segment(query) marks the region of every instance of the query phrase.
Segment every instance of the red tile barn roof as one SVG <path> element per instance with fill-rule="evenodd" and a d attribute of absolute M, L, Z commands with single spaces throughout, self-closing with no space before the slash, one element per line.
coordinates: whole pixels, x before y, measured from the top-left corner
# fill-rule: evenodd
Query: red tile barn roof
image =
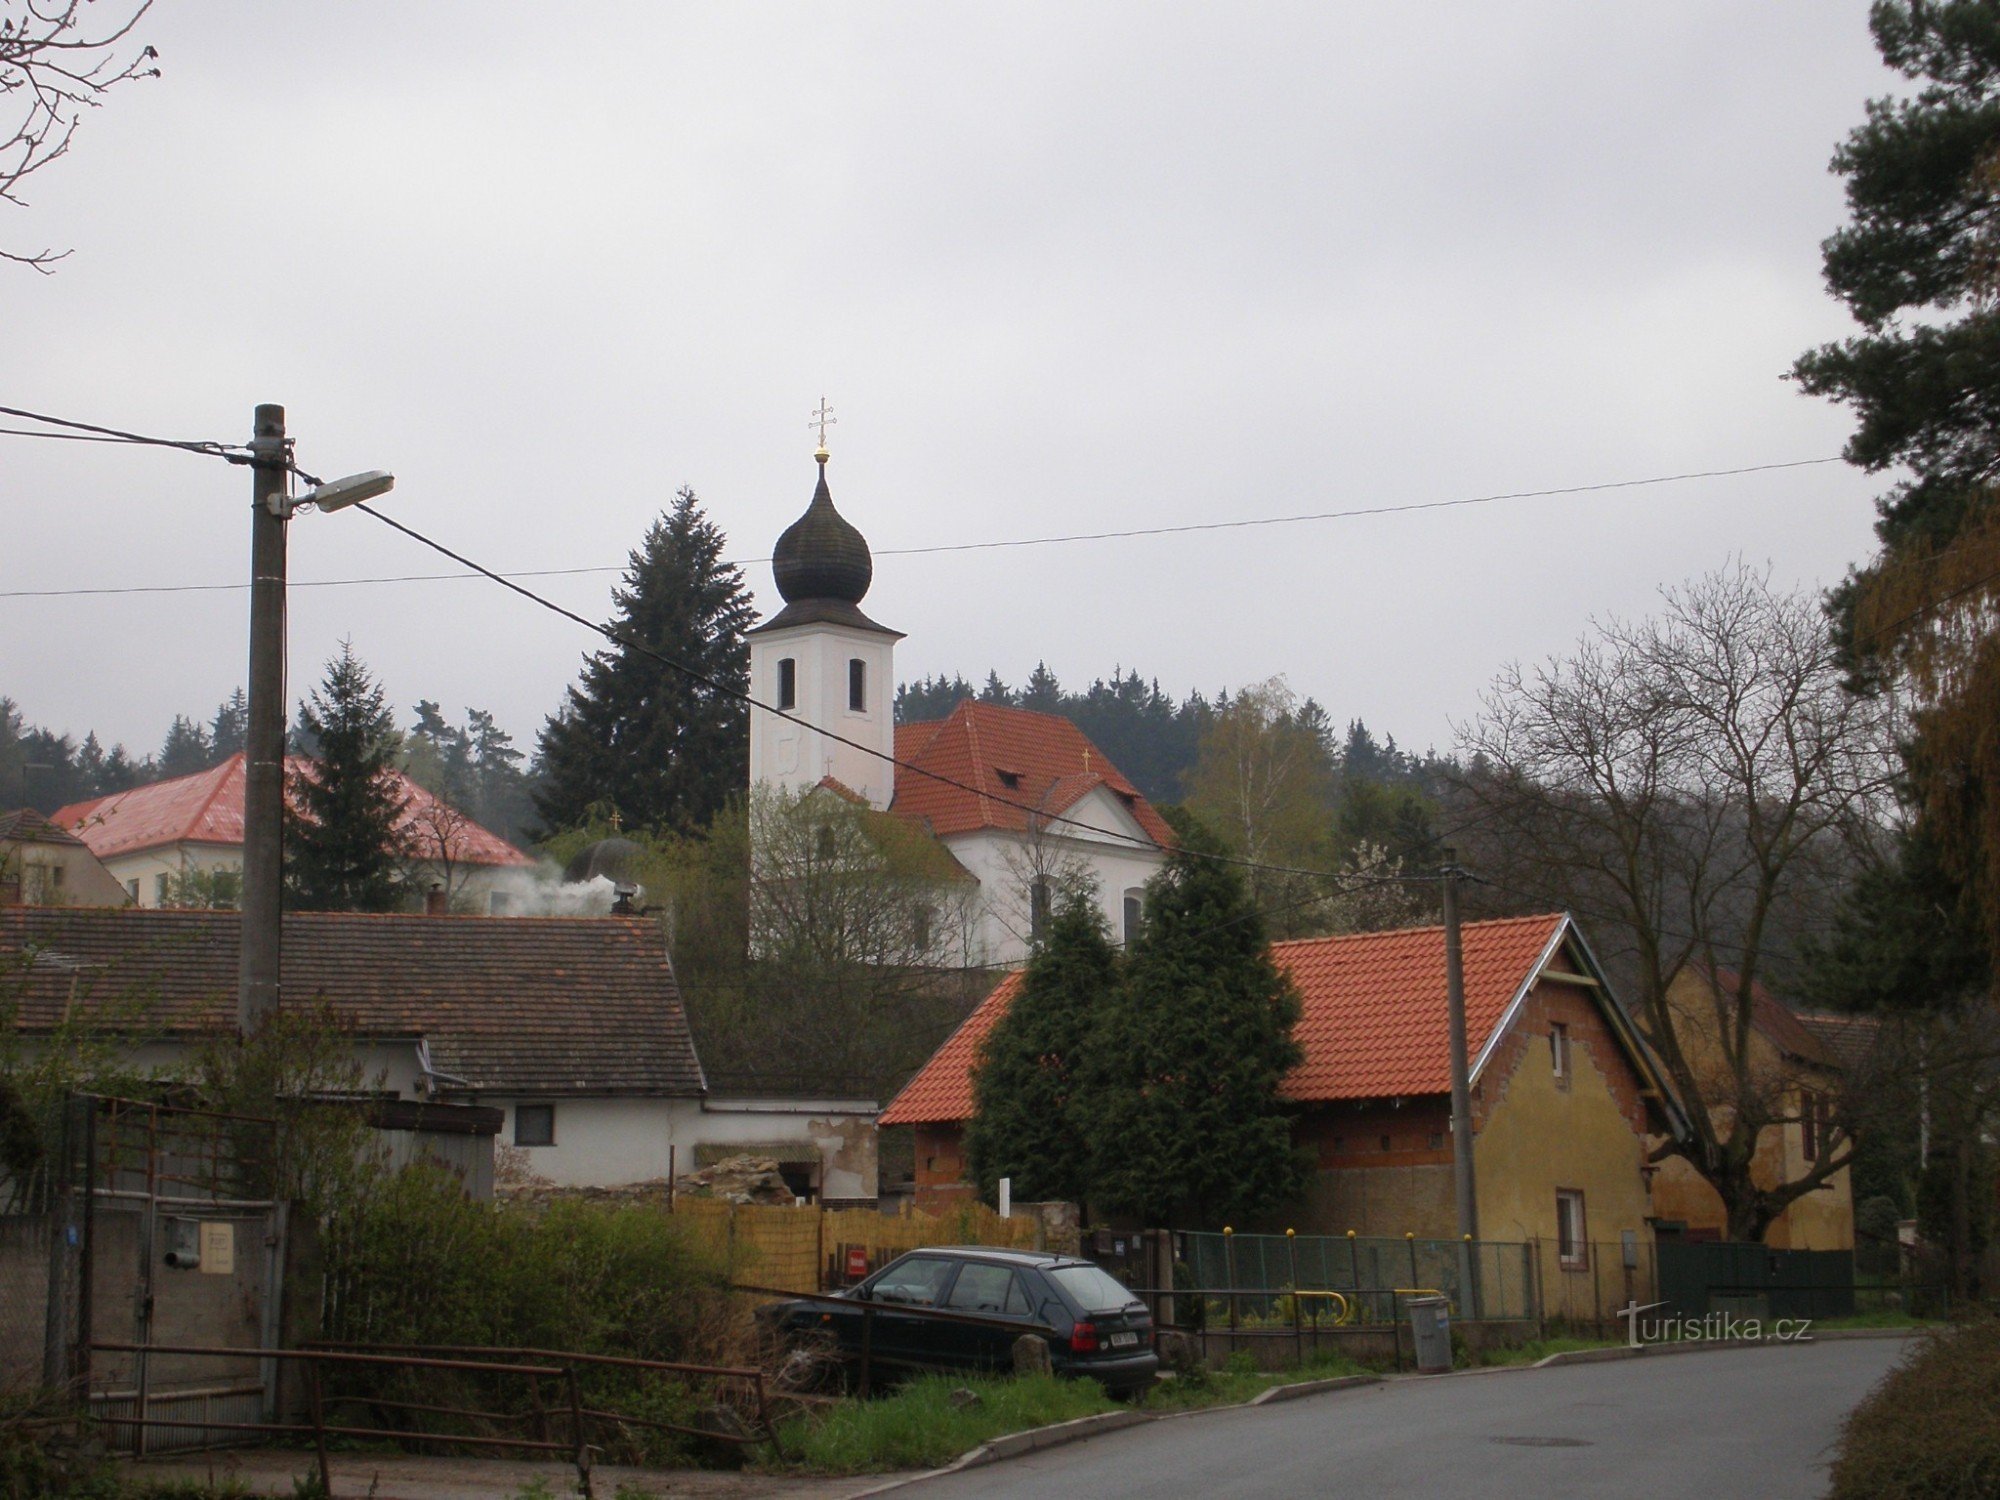
<path fill-rule="evenodd" d="M 205 771 L 69 805 L 52 816 L 57 825 L 74 831 L 100 860 L 181 842 L 239 847 L 243 841 L 244 757 L 239 753 Z M 477 866 L 530 866 L 533 858 L 467 818 L 450 832 L 454 861 Z M 397 791 L 406 801 L 398 826 L 428 848 L 434 840 L 429 821 L 442 803 L 405 775 L 396 771 Z M 287 776 L 313 764 L 304 757 L 287 757 Z"/>
<path fill-rule="evenodd" d="M 1284 1080 L 1283 1095 L 1301 1103 L 1443 1094 L 1450 1088 L 1443 928 L 1425 927 L 1273 944 L 1271 956 L 1299 990 L 1303 1012 L 1294 1034 L 1304 1049 L 1305 1059 Z M 1511 1004 L 1559 947 L 1569 925 L 1567 917 L 1554 914 L 1464 924 L 1461 933 L 1469 1047 L 1476 1063 Z M 1008 974 L 880 1116 L 884 1125 L 953 1122 L 973 1114 L 971 1074 L 984 1040 L 1012 1002 L 1022 976 Z"/>

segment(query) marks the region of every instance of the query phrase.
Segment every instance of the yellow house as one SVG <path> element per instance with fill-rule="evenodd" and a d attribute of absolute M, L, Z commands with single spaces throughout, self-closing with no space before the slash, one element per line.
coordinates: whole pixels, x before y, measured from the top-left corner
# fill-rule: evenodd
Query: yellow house
<path fill-rule="evenodd" d="M 1642 1284 L 1651 1262 L 1648 1138 L 1687 1127 L 1654 1057 L 1614 997 L 1580 933 L 1566 914 L 1466 923 L 1462 938 L 1479 1232 L 1485 1240 L 1539 1245 L 1542 1302 L 1552 1315 L 1597 1320 L 1609 1317 Z M 1281 1211 L 1267 1227 L 1316 1234 L 1456 1239 L 1444 932 L 1435 926 L 1273 944 L 1270 955 L 1299 991 L 1302 1014 L 1293 1033 L 1305 1055 L 1280 1090 L 1297 1108 L 1292 1138 L 1312 1153 L 1317 1167 L 1304 1200 Z M 1019 975 L 1009 975 L 892 1102 L 881 1123 L 915 1126 L 918 1204 L 938 1208 L 975 1194 L 965 1167 L 964 1126 L 974 1106 L 972 1075 L 985 1040 L 1018 990 Z"/>
<path fill-rule="evenodd" d="M 1831 1152 L 1845 1149 L 1846 1137 L 1834 1122 L 1844 1070 L 1834 1053 L 1789 1009 L 1754 980 L 1750 986 L 1749 1076 L 1761 1106 L 1783 1120 L 1760 1131 L 1751 1165 L 1752 1181 L 1765 1190 L 1808 1177 Z M 1719 1134 L 1726 1134 L 1735 1113 L 1736 1080 L 1727 1063 L 1726 1037 L 1732 1027 L 1741 980 L 1734 972 L 1685 965 L 1670 982 L 1665 1000 L 1673 1015 L 1676 1039 L 1700 1086 L 1700 1097 L 1686 1101 L 1690 1109 L 1706 1108 Z M 1844 1166 L 1788 1206 L 1766 1231 L 1762 1242 L 1777 1249 L 1853 1250 L 1854 1218 L 1850 1171 Z M 1696 1240 L 1728 1238 L 1727 1216 L 1720 1196 L 1686 1158 L 1674 1157 L 1662 1161 L 1652 1186 L 1657 1231 Z"/>

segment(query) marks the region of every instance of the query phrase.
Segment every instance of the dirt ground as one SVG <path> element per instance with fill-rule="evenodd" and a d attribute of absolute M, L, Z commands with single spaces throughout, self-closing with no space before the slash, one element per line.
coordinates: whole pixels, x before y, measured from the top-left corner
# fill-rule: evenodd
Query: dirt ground
<path fill-rule="evenodd" d="M 409 1457 L 335 1453 L 331 1460 L 334 1500 L 510 1500 L 541 1479 L 552 1498 L 576 1495 L 576 1470 L 570 1465 L 502 1460 Z M 768 1496 L 791 1500 L 841 1500 L 887 1483 L 895 1476 L 881 1475 L 833 1479 L 600 1466 L 593 1473 L 596 1500 L 636 1495 L 731 1500 Z M 132 1479 L 233 1482 L 256 1495 L 292 1496 L 294 1479 L 315 1471 L 313 1454 L 272 1450 L 242 1450 L 197 1454 L 128 1464 L 125 1471 Z"/>

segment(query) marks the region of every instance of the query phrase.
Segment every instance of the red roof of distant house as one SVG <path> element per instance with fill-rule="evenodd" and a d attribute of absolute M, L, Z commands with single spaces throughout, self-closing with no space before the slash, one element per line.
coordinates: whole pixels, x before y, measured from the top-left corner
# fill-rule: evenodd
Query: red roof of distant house
<path fill-rule="evenodd" d="M 1838 1068 L 1840 1063 L 1817 1034 L 1795 1015 L 1792 1010 L 1770 993 L 1761 982 L 1752 980 L 1752 1025 L 1783 1053 L 1809 1063 Z M 1734 970 L 1717 969 L 1712 972 L 1713 983 L 1727 995 L 1735 995 L 1741 987 L 1741 976 Z M 1699 972 L 1704 966 L 1693 965 Z"/>
<path fill-rule="evenodd" d="M 205 771 L 71 804 L 53 815 L 53 822 L 75 832 L 100 860 L 181 842 L 240 847 L 244 836 L 245 758 L 239 753 Z M 535 863 L 529 855 L 468 819 L 454 827 L 432 821 L 437 810 L 445 805 L 404 774 L 394 771 L 398 793 L 406 800 L 398 829 L 432 842 L 439 826 L 449 827 L 453 861 L 479 866 L 527 866 Z M 287 776 L 313 764 L 304 757 L 287 757 Z"/>
<path fill-rule="evenodd" d="M 1032 808 L 1046 817 L 1062 817 L 1095 788 L 1106 788 L 1154 844 L 1170 848 L 1175 838 L 1155 809 L 1075 724 L 1063 717 L 966 699 L 945 720 L 896 726 L 894 750 L 898 761 L 892 812 L 922 822 L 941 837 L 988 828 L 1027 831 Z M 1050 832 L 1088 834 L 1053 822 Z"/>
<path fill-rule="evenodd" d="M 1270 954 L 1299 990 L 1303 1012 L 1294 1032 L 1306 1055 L 1281 1085 L 1284 1096 L 1299 1103 L 1444 1094 L 1450 1087 L 1443 928 L 1427 927 L 1276 943 Z M 1468 1041 L 1475 1066 L 1512 1003 L 1556 951 L 1570 926 L 1567 916 L 1553 914 L 1464 924 L 1461 935 Z M 881 1115 L 883 1125 L 960 1121 L 973 1114 L 971 1074 L 986 1037 L 1010 1005 L 1022 975 L 1008 974 Z"/>

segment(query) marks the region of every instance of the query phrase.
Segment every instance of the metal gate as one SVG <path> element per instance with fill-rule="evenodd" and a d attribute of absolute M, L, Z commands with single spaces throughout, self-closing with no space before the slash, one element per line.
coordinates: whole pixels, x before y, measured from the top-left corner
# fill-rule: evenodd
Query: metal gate
<path fill-rule="evenodd" d="M 245 1437 L 208 1428 L 204 1422 L 270 1422 L 278 1415 L 277 1364 L 256 1351 L 278 1346 L 285 1222 L 283 1207 L 258 1191 L 275 1126 L 272 1120 L 142 1101 L 95 1097 L 80 1109 L 88 1188 L 79 1195 L 82 1305 L 77 1324 L 77 1374 L 94 1416 L 103 1422 L 113 1446 L 136 1453 L 211 1446 Z M 150 1352 L 145 1345 L 241 1347 L 241 1361 Z M 109 1351 L 92 1350 L 93 1343 L 143 1346 Z M 137 1426 L 138 1418 L 169 1421 L 169 1426 Z"/>

